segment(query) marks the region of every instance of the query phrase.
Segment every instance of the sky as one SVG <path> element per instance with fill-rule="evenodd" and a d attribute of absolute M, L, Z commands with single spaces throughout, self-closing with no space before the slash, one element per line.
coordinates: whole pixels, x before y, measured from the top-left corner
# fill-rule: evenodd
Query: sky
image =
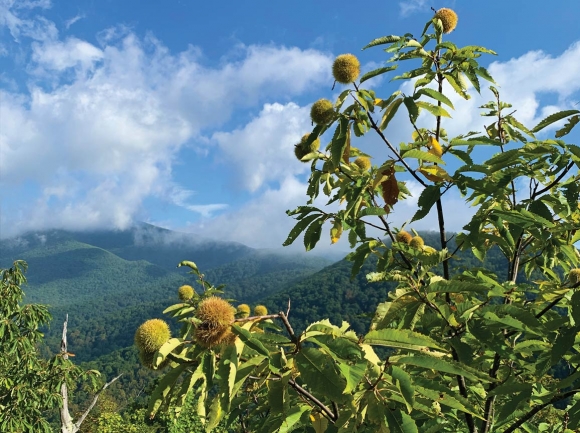
<path fill-rule="evenodd" d="M 431 8 L 450 7 L 460 16 L 457 29 L 447 38 L 458 45 L 479 45 L 495 50 L 499 55 L 479 58 L 497 82 L 503 99 L 513 104 L 518 120 L 529 126 L 557 110 L 579 108 L 580 94 L 580 2 L 573 0 L 552 2 L 513 0 L 445 0 L 370 1 L 358 4 L 341 0 L 215 2 L 107 0 L 100 1 L 0 0 L 0 239 L 30 231 L 58 228 L 72 230 L 124 229 L 139 221 L 204 237 L 241 242 L 252 247 L 279 248 L 295 222 L 284 212 L 304 203 L 309 166 L 294 159 L 293 145 L 312 128 L 309 116 L 310 105 L 319 98 L 335 99 L 344 86 L 333 88 L 332 63 L 338 54 L 353 53 L 361 60 L 363 72 L 380 67 L 390 56 L 379 48 L 360 51 L 371 40 L 384 35 L 421 34 L 425 22 L 433 16 Z M 453 97 L 456 109 L 443 125 L 451 135 L 482 129 L 486 119 L 479 116 L 478 106 L 492 98 L 487 88 L 479 96 L 473 89 L 470 102 Z M 450 194 L 445 200 L 447 228 L 459 231 L 473 213 L 458 194 Z M 414 198 L 397 205 L 390 221 L 397 227 L 412 218 L 421 189 L 417 183 L 408 182 Z M 381 97 L 411 89 L 411 82 L 391 81 L 392 74 L 364 83 Z M 352 144 L 372 154 L 377 166 L 389 156 L 376 137 L 367 136 Z M 386 135 L 394 144 L 410 139 L 411 130 L 403 115 L 397 115 Z M 411 226 L 417 229 L 435 229 L 435 218 L 429 217 Z M 331 239 L 324 234 L 320 248 L 329 248 Z M 576 130 L 566 140 L 578 143 L 580 135 Z M 432 120 L 422 115 L 419 122 L 428 127 Z"/>

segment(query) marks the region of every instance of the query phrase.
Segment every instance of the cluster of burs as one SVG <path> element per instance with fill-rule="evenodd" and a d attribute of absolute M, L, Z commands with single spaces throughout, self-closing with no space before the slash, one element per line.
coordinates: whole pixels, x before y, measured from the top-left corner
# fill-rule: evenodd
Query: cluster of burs
<path fill-rule="evenodd" d="M 182 302 L 197 304 L 194 315 L 196 320 L 192 322 L 194 326 L 194 339 L 197 344 L 206 348 L 233 344 L 236 337 L 232 331 L 231 326 L 237 318 L 248 318 L 252 308 L 247 304 L 242 304 L 235 308 L 228 301 L 216 296 L 210 296 L 197 303 L 199 297 L 191 285 L 183 285 L 178 290 L 178 297 Z M 136 331 L 134 340 L 139 352 L 141 362 L 146 367 L 152 369 L 163 369 L 170 361 L 168 357 L 160 365 L 156 366 L 155 361 L 158 350 L 172 337 L 169 325 L 163 319 L 152 319 L 143 323 Z M 267 307 L 258 304 L 253 310 L 254 316 L 264 316 L 268 314 Z"/>
<path fill-rule="evenodd" d="M 360 74 L 360 62 L 356 56 L 352 54 L 341 54 L 333 61 L 332 71 L 335 81 L 342 84 L 350 84 L 356 81 Z M 335 120 L 338 114 L 333 104 L 330 100 L 322 98 L 318 100 L 312 105 L 310 115 L 312 122 L 317 125 L 326 125 Z M 295 146 L 295 155 L 299 161 L 306 162 L 302 159 L 310 153 L 317 152 L 320 146 L 320 140 L 317 138 L 309 143 L 308 139 L 310 134 L 305 134 Z M 442 24 L 444 33 L 449 33 L 454 30 L 457 24 L 458 18 L 456 14 L 453 10 L 446 8 L 442 8 L 436 12 L 435 17 L 440 19 Z M 359 157 L 353 163 L 363 170 L 368 170 L 371 165 L 370 160 L 366 157 Z"/>

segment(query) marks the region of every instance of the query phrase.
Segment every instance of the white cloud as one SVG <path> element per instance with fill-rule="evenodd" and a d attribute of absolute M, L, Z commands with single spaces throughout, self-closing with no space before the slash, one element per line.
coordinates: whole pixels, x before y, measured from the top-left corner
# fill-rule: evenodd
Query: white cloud
<path fill-rule="evenodd" d="M 103 59 L 104 53 L 100 49 L 89 43 L 73 37 L 63 42 L 57 41 L 50 41 L 42 44 L 38 43 L 33 43 L 32 61 L 39 66 L 49 70 L 62 71 L 68 68 L 79 66 L 84 70 L 91 69 L 97 61 Z"/>
<path fill-rule="evenodd" d="M 235 110 L 276 98 L 287 99 L 302 93 L 323 81 L 328 81 L 331 58 L 317 51 L 273 46 L 239 46 L 235 59 L 225 60 L 217 67 L 206 67 L 201 62 L 201 51 L 194 47 L 175 55 L 152 36 L 140 40 L 131 33 L 118 40 L 118 33 L 109 36 L 100 48 L 73 37 L 62 41 L 53 39 L 34 43 L 30 68 L 35 74 L 26 94 L 0 89 L 0 184 L 6 187 L 34 182 L 41 194 L 33 204 L 19 214 L 2 214 L 3 236 L 27 229 L 61 227 L 82 229 L 104 226 L 127 227 L 137 215 L 142 215 L 142 201 L 150 195 L 162 196 L 173 184 L 171 178 L 172 163 L 183 145 L 199 137 L 204 129 L 223 125 Z M 183 203 L 182 207 L 207 217 L 227 207 L 224 203 Z M 273 179 L 267 173 L 263 179 Z"/>
<path fill-rule="evenodd" d="M 29 38 L 40 41 L 51 40 L 57 38 L 58 32 L 54 23 L 41 16 L 29 17 L 30 11 L 34 9 L 48 9 L 51 5 L 49 0 L 30 1 L 22 0 L 0 0 L 0 28 L 7 27 L 11 35 L 15 41 L 20 41 L 22 37 Z"/>
<path fill-rule="evenodd" d="M 430 0 L 407 0 L 399 2 L 400 12 L 401 16 L 406 17 L 416 12 L 420 12 L 429 11 L 429 6 L 431 2 Z"/>
<path fill-rule="evenodd" d="M 216 141 L 224 158 L 236 168 L 236 184 L 253 192 L 266 183 L 286 178 L 290 175 L 304 173 L 309 166 L 296 160 L 293 149 L 295 143 L 299 141 L 301 136 L 312 129 L 309 117 L 309 108 L 290 103 L 284 105 L 277 103 L 273 104 L 265 104 L 258 117 L 253 119 L 241 129 L 237 129 L 230 132 L 219 132 L 214 134 L 212 138 Z"/>
<path fill-rule="evenodd" d="M 306 201 L 306 185 L 292 176 L 283 179 L 278 188 L 269 188 L 262 194 L 256 197 L 237 210 L 222 214 L 212 219 L 190 225 L 186 230 L 202 234 L 206 237 L 221 240 L 237 241 L 253 247 L 276 248 L 281 246 L 295 222 L 284 213 L 288 209 L 292 209 Z M 300 241 L 296 240 L 295 244 L 300 245 Z"/>
<path fill-rule="evenodd" d="M 77 14 L 77 15 L 65 21 L 65 28 L 68 30 L 73 24 L 86 17 L 84 14 Z"/>
<path fill-rule="evenodd" d="M 175 205 L 194 212 L 199 213 L 202 217 L 207 218 L 211 217 L 216 212 L 228 208 L 228 205 L 223 203 L 214 204 L 194 205 L 189 203 L 190 198 L 196 195 L 195 191 L 190 190 L 183 188 L 176 184 L 169 184 L 167 191 L 163 192 L 163 196 Z"/>

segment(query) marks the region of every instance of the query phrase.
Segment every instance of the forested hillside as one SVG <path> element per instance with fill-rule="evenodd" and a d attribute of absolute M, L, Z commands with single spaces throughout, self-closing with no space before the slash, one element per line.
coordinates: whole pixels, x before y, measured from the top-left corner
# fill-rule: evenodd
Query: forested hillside
<path fill-rule="evenodd" d="M 60 324 L 69 313 L 69 343 L 79 361 L 88 361 L 132 345 L 134 330 L 147 317 L 161 317 L 163 309 L 174 300 L 177 288 L 184 284 L 192 284 L 192 280 L 183 269 L 177 269 L 176 265 L 183 260 L 194 260 L 206 274 L 209 280 L 227 284 L 227 296 L 239 300 L 252 300 L 269 295 L 283 287 L 317 271 L 329 264 L 328 260 L 310 255 L 256 250 L 237 243 L 214 242 L 144 224 L 125 231 L 69 232 L 58 230 L 41 233 L 31 233 L 15 239 L 4 240 L 0 257 L 0 267 L 9 267 L 16 258 L 26 260 L 29 266 L 26 302 L 48 304 L 54 319 L 51 328 L 47 330 L 46 351 L 57 350 L 59 346 Z"/>

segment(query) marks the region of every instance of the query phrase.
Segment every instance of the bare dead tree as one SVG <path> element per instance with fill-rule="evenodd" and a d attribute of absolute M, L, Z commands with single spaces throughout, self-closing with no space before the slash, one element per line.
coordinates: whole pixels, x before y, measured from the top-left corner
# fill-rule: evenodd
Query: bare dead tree
<path fill-rule="evenodd" d="M 75 423 L 70 414 L 69 410 L 68 389 L 65 381 L 61 386 L 62 406 L 60 410 L 61 426 L 61 433 L 77 433 L 79 430 L 81 425 L 95 405 L 101 393 L 114 382 L 122 376 L 122 374 L 120 374 L 102 386 L 97 392 L 87 409 Z M 67 313 L 63 326 L 63 331 L 60 351 L 64 360 L 68 359 L 69 355 L 67 344 L 67 333 L 68 315 Z"/>

